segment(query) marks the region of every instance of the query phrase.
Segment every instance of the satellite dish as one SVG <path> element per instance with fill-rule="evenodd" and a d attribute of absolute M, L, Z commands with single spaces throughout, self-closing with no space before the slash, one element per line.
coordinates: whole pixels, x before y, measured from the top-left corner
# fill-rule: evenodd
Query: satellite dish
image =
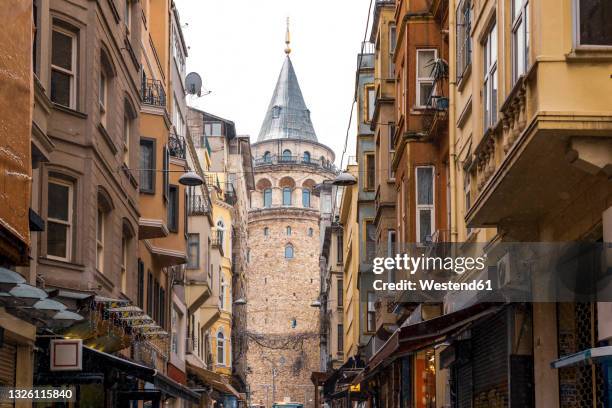
<path fill-rule="evenodd" d="M 199 74 L 195 72 L 192 72 L 186 75 L 185 84 L 188 95 L 189 94 L 201 96 L 202 80 Z"/>

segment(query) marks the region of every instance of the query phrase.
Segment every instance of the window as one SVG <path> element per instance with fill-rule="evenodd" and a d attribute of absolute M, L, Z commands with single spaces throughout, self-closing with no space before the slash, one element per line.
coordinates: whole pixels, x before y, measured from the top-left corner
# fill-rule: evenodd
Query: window
<path fill-rule="evenodd" d="M 168 227 L 169 231 L 174 233 L 178 232 L 179 224 L 179 190 L 178 186 L 171 185 L 169 186 L 168 207 Z"/>
<path fill-rule="evenodd" d="M 290 244 L 289 244 L 285 246 L 285 258 L 288 259 L 292 259 L 294 256 L 294 249 L 292 245 Z"/>
<path fill-rule="evenodd" d="M 308 236 L 311 237 L 312 237 L 314 232 L 313 228 L 308 228 Z"/>
<path fill-rule="evenodd" d="M 124 16 L 123 20 L 128 33 L 129 33 L 131 25 L 131 0 L 125 0 L 124 7 Z"/>
<path fill-rule="evenodd" d="M 365 257 L 366 255 L 365 261 L 370 264 L 376 255 L 376 225 L 371 221 L 366 221 L 365 226 L 365 244 L 366 248 Z"/>
<path fill-rule="evenodd" d="M 286 234 L 287 236 L 291 236 L 292 232 L 292 228 L 289 226 L 287 226 L 286 229 Z"/>
<path fill-rule="evenodd" d="M 140 192 L 153 193 L 155 189 L 155 169 L 156 165 L 155 160 L 155 141 L 151 139 L 140 139 Z"/>
<path fill-rule="evenodd" d="M 456 51 L 457 69 L 457 81 L 460 81 L 463 77 L 468 67 L 471 63 L 472 44 L 471 33 L 472 16 L 471 11 L 471 0 L 462 0 L 456 10 L 456 16 L 457 26 L 456 30 L 457 46 Z"/>
<path fill-rule="evenodd" d="M 271 155 L 269 151 L 266 151 L 263 156 L 263 159 L 264 163 L 270 163 L 271 161 Z"/>
<path fill-rule="evenodd" d="M 367 292 L 367 314 L 366 331 L 370 333 L 375 332 L 376 326 L 375 304 L 376 300 L 375 293 L 373 292 Z"/>
<path fill-rule="evenodd" d="M 418 243 L 423 243 L 430 239 L 434 229 L 434 167 L 432 166 L 416 167 L 416 231 Z"/>
<path fill-rule="evenodd" d="M 387 232 L 387 257 L 393 257 L 395 256 L 396 246 L 396 234 L 395 230 L 389 229 Z"/>
<path fill-rule="evenodd" d="M 389 79 L 395 79 L 395 73 L 394 54 L 396 46 L 397 38 L 397 32 L 395 24 L 390 24 L 389 27 Z"/>
<path fill-rule="evenodd" d="M 100 66 L 99 87 L 99 101 L 100 117 L 100 121 L 104 127 L 107 125 L 106 120 L 106 116 L 107 109 L 106 105 L 108 96 L 108 78 L 106 73 L 102 65 Z"/>
<path fill-rule="evenodd" d="M 123 136 L 124 148 L 123 161 L 125 165 L 129 168 L 130 162 L 129 158 L 130 152 L 129 150 L 130 146 L 130 133 L 131 119 L 128 112 L 126 106 L 126 111 L 124 112 L 123 123 Z"/>
<path fill-rule="evenodd" d="M 149 315 L 149 316 L 154 317 L 154 312 L 153 308 L 154 302 L 153 295 L 154 297 L 154 289 L 153 276 L 151 272 L 149 270 L 148 274 L 147 283 L 147 311 Z"/>
<path fill-rule="evenodd" d="M 292 154 L 290 150 L 289 149 L 285 149 L 282 154 L 282 161 L 285 162 L 290 162 L 292 159 Z"/>
<path fill-rule="evenodd" d="M 140 308 L 143 308 L 144 304 L 144 274 L 145 276 L 144 267 L 144 262 L 139 257 L 138 261 L 137 294 L 137 303 Z"/>
<path fill-rule="evenodd" d="M 181 137 L 185 136 L 185 121 L 177 101 L 179 99 L 175 97 L 174 101 L 174 105 L 173 124 L 175 128 L 176 135 Z"/>
<path fill-rule="evenodd" d="M 199 258 L 200 252 L 200 235 L 197 233 L 189 233 L 188 236 L 188 256 L 187 269 L 199 269 L 199 264 L 200 262 Z"/>
<path fill-rule="evenodd" d="M 337 235 L 336 246 L 336 252 L 337 264 L 342 264 L 343 262 L 343 237 L 342 233 Z"/>
<path fill-rule="evenodd" d="M 375 107 L 376 99 L 376 88 L 372 85 L 366 85 L 365 89 L 366 99 L 365 107 L 364 112 L 365 116 L 364 118 L 364 122 L 371 123 L 373 119 Z"/>
<path fill-rule="evenodd" d="M 179 349 L 179 325 L 178 320 L 179 322 L 178 314 L 175 308 L 172 306 L 171 315 L 171 352 L 178 355 Z"/>
<path fill-rule="evenodd" d="M 220 122 L 209 122 L 204 124 L 204 129 L 205 135 L 210 136 L 223 136 L 222 129 L 222 123 Z"/>
<path fill-rule="evenodd" d="M 183 52 L 183 45 L 179 34 L 177 30 L 173 30 L 173 40 L 172 45 L 173 45 L 172 49 L 174 60 L 178 67 L 180 73 L 185 73 L 185 56 Z"/>
<path fill-rule="evenodd" d="M 343 341 L 343 324 L 338 324 L 337 327 L 337 349 L 338 353 L 343 353 L 344 342 Z"/>
<path fill-rule="evenodd" d="M 364 190 L 371 191 L 375 190 L 375 177 L 376 173 L 375 168 L 375 157 L 374 153 L 365 153 L 365 162 L 366 170 L 365 168 L 366 173 Z"/>
<path fill-rule="evenodd" d="M 272 110 L 272 118 L 276 119 L 280 117 L 281 106 L 274 106 Z"/>
<path fill-rule="evenodd" d="M 303 189 L 302 192 L 302 203 L 303 207 L 308 208 L 310 208 L 311 202 L 311 193 L 309 189 Z"/>
<path fill-rule="evenodd" d="M 223 332 L 220 330 L 217 334 L 217 364 L 222 366 L 225 365 L 225 338 Z"/>
<path fill-rule="evenodd" d="M 164 288 L 160 286 L 159 291 L 159 302 L 158 306 L 159 310 L 158 315 L 158 320 L 160 327 L 164 328 L 166 325 L 166 319 L 165 321 L 166 315 L 165 313 L 166 309 L 166 293 Z"/>
<path fill-rule="evenodd" d="M 464 217 L 470 209 L 471 207 L 471 175 L 468 169 L 464 169 L 464 175 L 463 179 L 464 183 L 464 202 L 465 210 Z M 467 227 L 467 235 L 471 234 L 472 230 L 470 227 Z"/>
<path fill-rule="evenodd" d="M 433 49 L 421 49 L 417 51 L 417 67 L 416 90 L 416 102 L 417 107 L 426 107 L 431 105 L 430 97 L 433 93 L 434 89 L 434 79 L 432 76 L 434 62 L 437 57 L 437 50 Z"/>
<path fill-rule="evenodd" d="M 51 100 L 55 103 L 65 106 L 72 109 L 76 109 L 76 87 L 77 65 L 77 34 L 54 25 L 52 35 L 51 77 Z"/>
<path fill-rule="evenodd" d="M 126 294 L 127 286 L 128 263 L 129 257 L 129 250 L 130 238 L 124 231 L 122 238 L 122 243 L 121 250 L 122 248 L 121 257 L 121 292 Z"/>
<path fill-rule="evenodd" d="M 162 169 L 163 185 L 163 196 L 166 201 L 169 196 L 169 161 L 170 157 L 168 148 L 165 144 L 162 151 L 163 157 Z"/>
<path fill-rule="evenodd" d="M 292 203 L 291 197 L 292 195 L 292 189 L 288 187 L 284 187 L 286 188 L 283 188 L 283 205 L 286 206 L 290 206 Z"/>
<path fill-rule="evenodd" d="M 225 278 L 222 276 L 220 280 L 219 295 L 219 307 L 221 310 L 225 310 L 226 302 L 226 287 Z"/>
<path fill-rule="evenodd" d="M 487 36 L 483 45 L 484 65 L 483 97 L 484 117 L 484 125 L 485 129 L 492 127 L 497 121 L 497 93 L 498 89 L 497 78 L 497 35 L 496 24 L 494 23 Z"/>
<path fill-rule="evenodd" d="M 104 229 L 105 225 L 105 214 L 102 208 L 99 205 L 97 212 L 96 235 L 96 267 L 99 272 L 104 272 L 104 253 L 105 233 Z"/>
<path fill-rule="evenodd" d="M 51 258 L 70 261 L 72 249 L 72 230 L 73 208 L 73 184 L 59 179 L 50 179 L 48 185 L 48 199 L 47 222 L 47 256 Z"/>
<path fill-rule="evenodd" d="M 222 220 L 218 220 L 216 224 L 218 237 L 219 241 L 219 245 L 224 248 L 225 234 L 225 226 L 223 221 Z"/>
<path fill-rule="evenodd" d="M 303 154 L 303 162 L 306 163 L 310 163 L 311 160 L 311 156 L 309 152 L 307 151 L 306 150 Z"/>
<path fill-rule="evenodd" d="M 528 1 L 524 0 L 512 0 L 513 7 L 512 11 L 513 15 L 512 32 L 512 37 L 513 83 L 517 81 L 520 76 L 526 73 L 529 62 L 529 26 Z"/>
<path fill-rule="evenodd" d="M 272 205 L 272 189 L 269 188 L 264 190 L 264 207 L 266 208 L 270 208 Z"/>
<path fill-rule="evenodd" d="M 612 2 L 604 0 L 576 0 L 576 25 L 577 45 L 596 46 L 612 46 L 612 24 L 609 23 L 612 21 Z"/>
<path fill-rule="evenodd" d="M 343 281 L 342 279 L 338 279 L 337 282 L 337 306 L 338 308 L 342 308 L 343 306 Z"/>
<path fill-rule="evenodd" d="M 264 236 L 267 236 L 265 237 L 269 236 L 269 227 L 264 227 L 263 232 Z"/>
<path fill-rule="evenodd" d="M 388 133 L 389 153 L 388 164 L 387 162 L 388 170 L 388 176 L 390 181 L 393 181 L 395 178 L 395 173 L 393 169 L 393 163 L 395 152 L 395 132 L 396 130 L 395 123 L 389 121 L 388 126 Z"/>

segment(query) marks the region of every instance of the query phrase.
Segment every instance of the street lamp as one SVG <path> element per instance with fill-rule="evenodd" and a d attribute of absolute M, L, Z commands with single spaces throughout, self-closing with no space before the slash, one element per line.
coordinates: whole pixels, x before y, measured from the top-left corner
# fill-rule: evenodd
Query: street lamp
<path fill-rule="evenodd" d="M 319 308 L 323 305 L 322 304 L 318 299 L 314 301 L 309 305 L 314 308 Z"/>
<path fill-rule="evenodd" d="M 185 172 L 185 173 L 179 177 L 178 182 L 183 185 L 192 187 L 193 186 L 200 186 L 204 184 L 204 180 L 196 173 L 192 171 Z"/>
<path fill-rule="evenodd" d="M 345 171 L 341 173 L 333 180 L 332 184 L 338 186 L 351 186 L 357 184 L 357 179 L 351 174 Z"/>
<path fill-rule="evenodd" d="M 245 305 L 247 304 L 247 300 L 244 298 L 239 298 L 232 303 L 235 305 Z"/>

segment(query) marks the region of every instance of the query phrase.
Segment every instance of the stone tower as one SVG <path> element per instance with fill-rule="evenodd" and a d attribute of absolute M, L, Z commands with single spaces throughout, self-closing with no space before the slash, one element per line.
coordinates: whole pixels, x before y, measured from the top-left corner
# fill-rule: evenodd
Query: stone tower
<path fill-rule="evenodd" d="M 319 332 L 318 309 L 311 307 L 319 293 L 319 247 L 320 243 L 319 224 L 322 215 L 331 211 L 331 198 L 324 188 L 320 194 L 315 195 L 315 186 L 335 176 L 333 150 L 318 142 L 310 117 L 310 112 L 304 101 L 289 54 L 291 49 L 287 46 L 285 59 L 257 141 L 252 146 L 254 161 L 255 185 L 248 217 L 248 243 L 250 258 L 248 265 L 247 326 L 248 349 L 247 358 L 247 379 L 250 389 L 250 404 L 271 407 L 273 402 L 287 399 L 313 407 L 314 389 L 310 379 L 311 372 L 319 369 Z"/>

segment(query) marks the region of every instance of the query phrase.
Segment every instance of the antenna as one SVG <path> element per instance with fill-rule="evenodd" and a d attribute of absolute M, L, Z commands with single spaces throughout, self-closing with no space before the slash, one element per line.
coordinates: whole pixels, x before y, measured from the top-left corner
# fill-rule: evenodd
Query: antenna
<path fill-rule="evenodd" d="M 185 79 L 185 85 L 187 93 L 193 95 L 201 96 L 202 80 L 199 74 L 195 72 L 190 72 Z"/>

